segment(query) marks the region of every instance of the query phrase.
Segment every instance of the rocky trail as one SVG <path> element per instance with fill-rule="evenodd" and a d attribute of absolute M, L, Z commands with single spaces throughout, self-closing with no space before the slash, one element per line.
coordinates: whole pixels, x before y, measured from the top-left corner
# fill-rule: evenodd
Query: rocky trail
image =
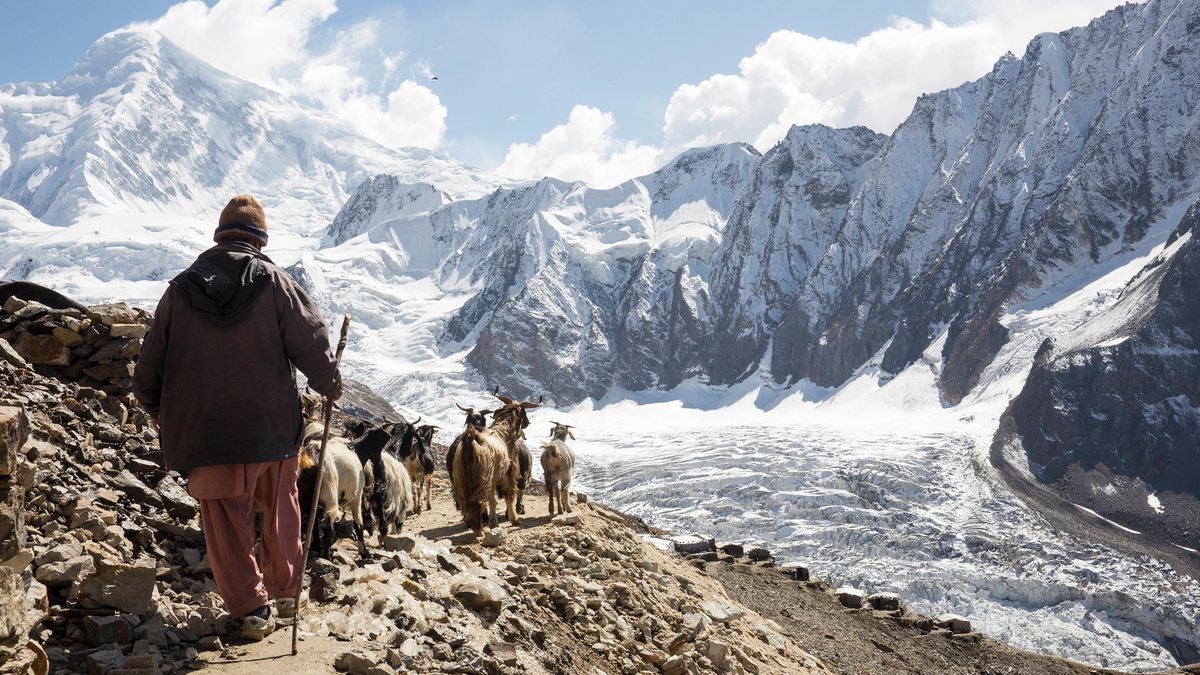
<path fill-rule="evenodd" d="M 290 627 L 283 627 L 263 643 L 247 644 L 235 639 L 206 562 L 196 506 L 180 477 L 157 464 L 157 438 L 125 389 L 149 316 L 118 305 L 61 310 L 9 301 L 0 318 L 0 673 L 70 673 L 147 675 L 197 670 L 216 673 L 769 673 L 1102 673 L 1087 666 L 1025 653 L 972 632 L 969 623 L 949 616 L 937 620 L 905 610 L 894 595 L 865 596 L 852 588 L 833 589 L 799 565 L 777 564 L 769 552 L 692 535 L 673 537 L 577 494 L 572 513 L 552 517 L 536 484 L 528 493 L 520 525 L 503 524 L 478 540 L 459 523 L 442 471 L 433 478 L 432 509 L 410 516 L 401 534 L 369 538 L 371 556 L 360 560 L 351 540 L 341 539 L 331 559 L 309 565 L 311 602 L 301 617 L 301 654 L 290 657 Z"/>

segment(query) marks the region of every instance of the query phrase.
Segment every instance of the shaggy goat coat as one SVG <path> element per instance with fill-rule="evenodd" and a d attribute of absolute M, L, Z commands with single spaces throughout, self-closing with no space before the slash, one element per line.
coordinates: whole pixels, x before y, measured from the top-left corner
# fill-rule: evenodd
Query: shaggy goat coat
<path fill-rule="evenodd" d="M 469 427 L 457 438 L 451 473 L 453 498 L 463 515 L 465 524 L 478 535 L 482 533 L 482 504 L 487 501 L 491 508 L 489 523 L 491 527 L 497 527 L 496 502 L 497 492 L 506 499 L 508 522 L 517 524 L 518 520 L 514 505 L 519 483 L 519 462 L 514 443 L 520 432 L 509 419 L 498 419 L 484 432 Z"/>

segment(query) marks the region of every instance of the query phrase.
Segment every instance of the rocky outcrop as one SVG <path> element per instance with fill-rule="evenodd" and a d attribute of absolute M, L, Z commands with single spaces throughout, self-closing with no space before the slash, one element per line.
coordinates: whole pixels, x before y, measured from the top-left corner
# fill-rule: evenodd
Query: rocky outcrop
<path fill-rule="evenodd" d="M 1124 288 L 1118 301 L 1057 342 L 1045 341 L 1024 387 L 1005 413 L 998 443 L 1019 443 L 1035 476 L 1067 499 L 1168 544 L 1200 549 L 1200 532 L 1195 525 L 1200 514 L 1200 487 L 1194 477 L 1200 474 L 1200 295 L 1200 205 L 1197 201 L 1170 236 L 1168 245 Z"/>
<path fill-rule="evenodd" d="M 14 293 L 0 308 L 0 357 L 16 367 L 31 366 L 42 374 L 90 388 L 118 394 L 128 391 L 141 345 L 149 326 L 150 314 L 144 310 L 131 308 L 123 304 L 100 305 L 84 309 L 73 308 L 55 309 Z"/>

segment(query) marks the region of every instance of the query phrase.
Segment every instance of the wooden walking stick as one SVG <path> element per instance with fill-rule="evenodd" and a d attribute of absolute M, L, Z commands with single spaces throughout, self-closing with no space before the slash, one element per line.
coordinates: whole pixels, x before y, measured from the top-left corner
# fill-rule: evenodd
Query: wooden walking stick
<path fill-rule="evenodd" d="M 298 629 L 300 618 L 304 574 L 311 545 L 313 531 L 324 475 L 322 470 L 329 434 L 334 399 L 326 397 L 324 408 L 324 427 L 316 466 L 318 467 L 316 484 L 309 512 L 303 543 L 299 578 L 295 598 L 295 613 L 293 617 L 293 626 L 291 648 L 291 655 L 298 654 Z M 339 341 L 336 348 L 335 367 L 340 371 L 340 363 L 347 341 L 351 314 L 346 313 L 343 318 Z"/>

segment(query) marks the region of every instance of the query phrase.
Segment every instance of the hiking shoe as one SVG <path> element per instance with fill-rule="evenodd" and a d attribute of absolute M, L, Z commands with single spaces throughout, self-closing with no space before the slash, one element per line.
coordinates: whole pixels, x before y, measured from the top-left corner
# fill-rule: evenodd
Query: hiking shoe
<path fill-rule="evenodd" d="M 280 619 L 294 619 L 297 613 L 297 608 L 295 596 L 283 598 L 276 598 L 275 602 L 276 614 Z M 308 594 L 306 590 L 301 592 L 299 607 L 302 609 L 306 607 L 308 603 Z"/>
<path fill-rule="evenodd" d="M 265 605 L 251 612 L 243 617 L 240 632 L 241 636 L 247 640 L 260 641 L 274 631 L 276 624 L 269 605 Z"/>

